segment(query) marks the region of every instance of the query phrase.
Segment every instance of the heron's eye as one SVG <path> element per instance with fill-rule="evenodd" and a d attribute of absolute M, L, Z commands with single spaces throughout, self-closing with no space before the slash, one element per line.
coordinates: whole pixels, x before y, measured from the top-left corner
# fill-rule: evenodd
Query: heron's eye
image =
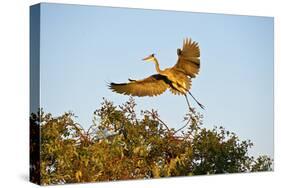
<path fill-rule="evenodd" d="M 153 57 L 154 57 L 154 53 L 150 55 L 152 56 Z"/>

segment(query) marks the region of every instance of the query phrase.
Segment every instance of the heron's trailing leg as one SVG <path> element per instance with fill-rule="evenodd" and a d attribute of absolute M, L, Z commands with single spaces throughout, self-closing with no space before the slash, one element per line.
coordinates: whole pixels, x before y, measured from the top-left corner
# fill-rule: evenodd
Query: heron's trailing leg
<path fill-rule="evenodd" d="M 192 109 L 189 102 L 186 94 L 184 94 L 186 100 L 189 108 L 191 110 Z"/>
<path fill-rule="evenodd" d="M 191 93 L 189 90 L 188 92 L 191 96 L 202 109 L 205 109 L 205 106 L 200 103 Z"/>

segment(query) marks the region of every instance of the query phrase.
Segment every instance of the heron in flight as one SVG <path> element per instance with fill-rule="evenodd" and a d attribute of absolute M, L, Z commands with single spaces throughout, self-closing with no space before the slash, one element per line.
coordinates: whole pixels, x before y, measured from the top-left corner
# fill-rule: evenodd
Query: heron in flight
<path fill-rule="evenodd" d="M 142 60 L 155 63 L 155 67 L 158 74 L 152 75 L 144 79 L 139 80 L 135 80 L 129 79 L 129 83 L 110 83 L 109 87 L 111 90 L 120 94 L 142 97 L 145 96 L 156 96 L 161 94 L 168 89 L 175 95 L 184 95 L 189 108 L 191 109 L 190 104 L 187 97 L 187 92 L 203 110 L 204 106 L 192 95 L 190 91 L 191 85 L 191 79 L 196 77 L 199 72 L 200 66 L 200 50 L 197 42 L 191 40 L 187 38 L 183 41 L 183 45 L 182 49 L 177 49 L 178 58 L 177 62 L 173 67 L 162 70 L 160 69 L 158 61 L 155 56 L 155 54 L 152 54 Z"/>

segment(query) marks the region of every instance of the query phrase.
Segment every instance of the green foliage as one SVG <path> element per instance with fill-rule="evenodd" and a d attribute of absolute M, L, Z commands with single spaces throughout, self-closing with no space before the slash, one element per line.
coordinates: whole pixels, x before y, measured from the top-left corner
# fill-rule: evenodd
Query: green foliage
<path fill-rule="evenodd" d="M 169 128 L 160 118 L 156 110 L 142 111 L 139 118 L 135 111 L 136 104 L 132 98 L 127 102 L 120 106 L 116 106 L 110 101 L 104 100 L 100 109 L 94 111 L 93 124 L 88 130 L 84 130 L 81 126 L 74 121 L 75 117 L 73 113 L 66 113 L 58 117 L 54 117 L 50 114 L 46 114 L 41 111 L 38 115 L 32 114 L 31 122 L 40 122 L 41 140 L 40 161 L 41 185 L 83 182 L 102 181 L 132 179 L 143 179 L 176 176 L 184 176 L 210 174 L 230 173 L 264 171 L 272 170 L 272 159 L 266 156 L 261 156 L 256 159 L 247 155 L 248 149 L 254 145 L 249 141 L 240 141 L 236 134 L 230 132 L 221 127 L 208 130 L 202 126 L 202 115 L 193 109 L 184 118 L 184 126 L 177 130 Z"/>

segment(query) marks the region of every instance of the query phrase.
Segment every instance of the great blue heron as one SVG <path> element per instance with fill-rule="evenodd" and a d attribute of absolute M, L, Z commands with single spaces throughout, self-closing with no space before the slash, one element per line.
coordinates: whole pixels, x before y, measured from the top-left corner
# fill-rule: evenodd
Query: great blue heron
<path fill-rule="evenodd" d="M 189 93 L 190 95 L 203 110 L 204 106 L 192 95 L 190 91 L 191 85 L 191 79 L 195 77 L 198 73 L 200 68 L 200 50 L 197 42 L 191 40 L 187 38 L 183 41 L 183 45 L 182 49 L 177 49 L 178 61 L 173 67 L 162 70 L 160 69 L 158 61 L 155 56 L 155 54 L 152 54 L 142 60 L 151 62 L 155 63 L 156 70 L 158 74 L 153 75 L 141 80 L 135 80 L 129 79 L 129 83 L 110 83 L 109 88 L 113 91 L 122 94 L 141 97 L 146 96 L 156 96 L 162 94 L 165 90 L 169 88 L 172 93 L 176 95 L 184 95 L 188 105 L 191 109 L 186 93 Z"/>

